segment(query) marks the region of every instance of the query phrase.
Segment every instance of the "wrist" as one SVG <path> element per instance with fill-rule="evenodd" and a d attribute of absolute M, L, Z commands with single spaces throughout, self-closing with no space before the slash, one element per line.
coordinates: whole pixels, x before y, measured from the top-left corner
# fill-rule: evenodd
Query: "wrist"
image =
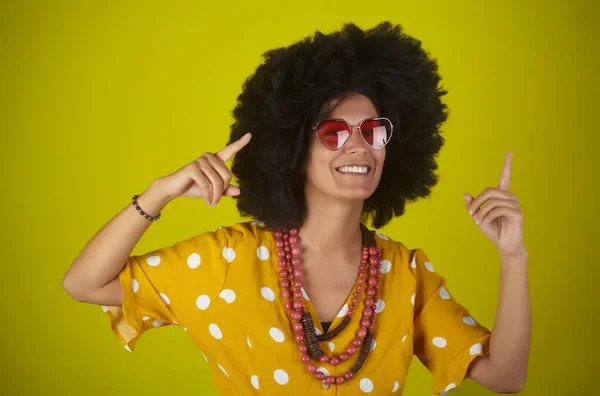
<path fill-rule="evenodd" d="M 528 251 L 525 249 L 521 250 L 508 253 L 504 252 L 499 252 L 500 256 L 504 258 L 518 258 L 527 259 L 528 257 Z"/>
<path fill-rule="evenodd" d="M 141 193 L 137 199 L 138 204 L 142 210 L 152 216 L 158 215 L 164 208 L 173 198 L 169 197 L 160 186 L 160 184 L 155 181 L 142 193 Z"/>
<path fill-rule="evenodd" d="M 521 252 L 513 252 L 509 254 L 507 253 L 500 253 L 500 259 L 501 263 L 505 266 L 515 266 L 513 265 L 522 266 L 526 266 L 528 261 L 528 253 L 526 250 Z"/>

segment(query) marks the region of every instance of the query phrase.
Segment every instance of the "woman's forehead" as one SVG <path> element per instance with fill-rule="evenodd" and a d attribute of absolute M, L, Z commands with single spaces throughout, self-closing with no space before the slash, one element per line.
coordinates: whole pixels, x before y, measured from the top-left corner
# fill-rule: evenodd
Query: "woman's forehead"
<path fill-rule="evenodd" d="M 323 105 L 320 112 L 319 119 L 330 118 L 336 118 L 345 120 L 352 123 L 356 123 L 366 118 L 377 117 L 377 110 L 371 100 L 362 94 L 353 94 L 340 98 L 334 99 Z"/>

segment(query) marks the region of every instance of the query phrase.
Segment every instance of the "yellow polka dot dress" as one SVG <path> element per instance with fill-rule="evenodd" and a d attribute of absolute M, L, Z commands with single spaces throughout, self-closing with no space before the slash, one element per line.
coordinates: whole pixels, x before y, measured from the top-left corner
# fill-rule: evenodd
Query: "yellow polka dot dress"
<path fill-rule="evenodd" d="M 433 376 L 432 393 L 442 393 L 457 387 L 463 380 L 470 362 L 477 356 L 488 354 L 491 332 L 472 317 L 467 309 L 455 301 L 447 288 L 445 279 L 435 272 L 434 266 L 421 249 L 408 250 L 404 245 L 376 232 L 374 236 L 381 253 L 381 276 L 373 344 L 365 364 L 351 380 L 327 389 L 301 363 L 292 325 L 282 301 L 274 235 L 256 222 L 245 222 L 198 235 L 169 247 L 129 258 L 119 276 L 123 289 L 123 304 L 119 307 L 102 307 L 110 320 L 113 331 L 125 348 L 132 351 L 141 335 L 148 330 L 170 325 L 179 325 L 184 329 L 208 361 L 216 388 L 222 395 L 379 395 L 402 394 L 412 356 L 416 355 Z M 359 320 L 364 304 L 362 295 L 351 322 L 341 334 L 329 341 L 320 342 L 321 349 L 328 353 L 340 353 L 351 342 L 360 326 Z M 358 353 L 336 366 L 312 361 L 325 375 L 343 375 L 357 362 Z M 330 332 L 342 322 L 358 285 L 358 281 L 330 327 Z M 303 291 L 305 307 L 314 319 L 317 335 L 323 331 L 309 296 Z"/>

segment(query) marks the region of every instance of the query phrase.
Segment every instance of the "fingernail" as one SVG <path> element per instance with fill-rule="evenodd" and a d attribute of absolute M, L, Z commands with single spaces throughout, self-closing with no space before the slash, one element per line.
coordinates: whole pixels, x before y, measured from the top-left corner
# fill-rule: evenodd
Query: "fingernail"
<path fill-rule="evenodd" d="M 212 204 L 211 207 L 214 208 L 216 207 L 216 204 Z"/>
<path fill-rule="evenodd" d="M 479 225 L 480 224 L 479 220 L 476 219 L 476 224 Z"/>
<path fill-rule="evenodd" d="M 473 209 L 469 210 L 469 215 L 472 215 L 473 211 L 471 210 Z"/>

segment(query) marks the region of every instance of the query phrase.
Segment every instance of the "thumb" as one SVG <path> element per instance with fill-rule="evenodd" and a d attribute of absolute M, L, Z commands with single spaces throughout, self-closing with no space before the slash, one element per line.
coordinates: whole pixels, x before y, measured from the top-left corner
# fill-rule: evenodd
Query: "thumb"
<path fill-rule="evenodd" d="M 227 196 L 239 196 L 241 192 L 238 186 L 229 185 L 224 192 L 224 195 Z"/>
<path fill-rule="evenodd" d="M 468 193 L 464 193 L 463 195 L 464 201 L 465 199 L 466 208 L 468 209 L 474 198 L 473 196 Z"/>

